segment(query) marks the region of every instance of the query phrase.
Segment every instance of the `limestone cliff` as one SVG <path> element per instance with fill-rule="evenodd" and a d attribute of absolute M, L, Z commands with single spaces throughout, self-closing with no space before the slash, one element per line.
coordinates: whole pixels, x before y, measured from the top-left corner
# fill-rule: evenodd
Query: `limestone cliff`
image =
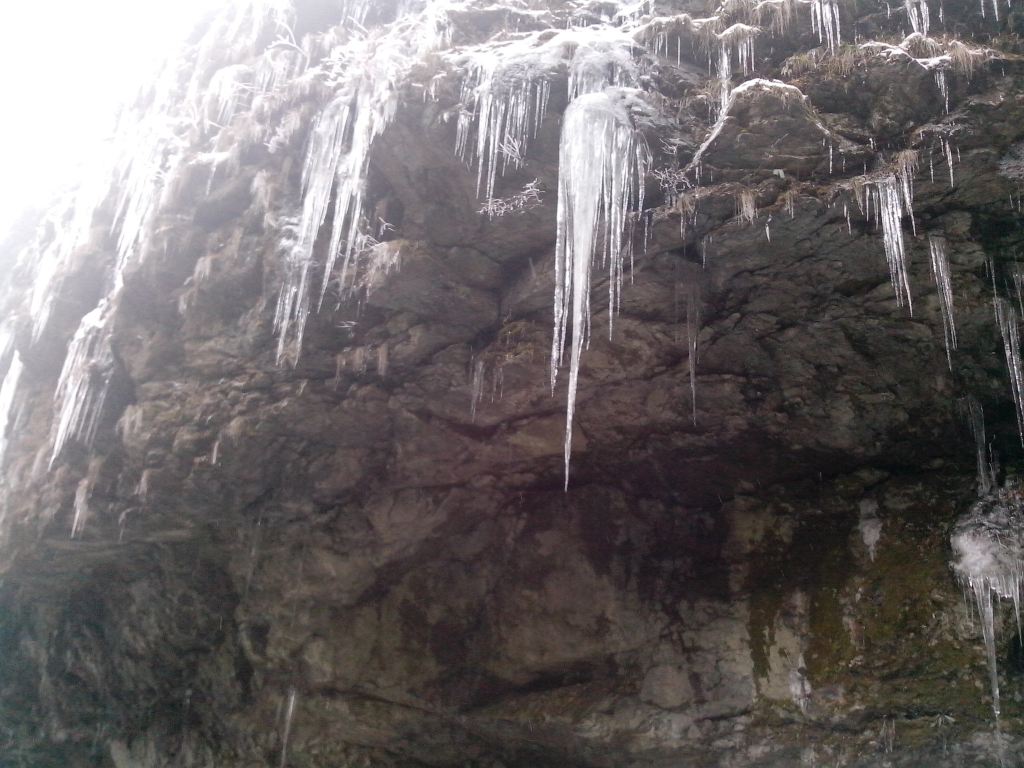
<path fill-rule="evenodd" d="M 1011 475 L 1021 458 L 1021 182 L 1024 178 L 1021 11 L 1013 4 L 910 0 L 903 6 L 834 0 L 579 2 L 550 0 L 248 1 L 211 14 L 161 80 L 126 113 L 114 157 L 70 200 L 3 245 L 2 522 L 0 540 L 0 766 L 493 766 L 1013 765 L 1024 742 L 1024 656 L 1009 606 L 1000 606 L 997 637 L 1003 713 L 996 733 L 982 640 L 948 564 L 951 528 L 978 496 L 977 454 L 998 456 Z M 965 413 L 983 414 L 980 444 Z"/>

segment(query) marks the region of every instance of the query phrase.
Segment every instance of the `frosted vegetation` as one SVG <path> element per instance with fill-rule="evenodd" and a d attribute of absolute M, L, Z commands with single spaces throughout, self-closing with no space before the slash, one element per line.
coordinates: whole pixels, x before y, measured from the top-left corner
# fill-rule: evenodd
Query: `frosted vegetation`
<path fill-rule="evenodd" d="M 704 161 L 739 108 L 769 93 L 786 109 L 798 110 L 819 129 L 830 173 L 846 168 L 848 153 L 868 154 L 829 131 L 794 85 L 758 77 L 758 51 L 771 49 L 773 36 L 802 25 L 821 47 L 786 63 L 791 74 L 802 66 L 848 68 L 851 57 L 900 60 L 933 73 L 948 112 L 951 78 L 970 78 L 994 53 L 933 34 L 935 5 L 925 0 L 904 0 L 902 43 L 856 42 L 841 28 L 842 4 L 835 0 L 725 0 L 700 17 L 680 12 L 671 1 L 607 2 L 529 0 L 509 6 L 507 23 L 489 32 L 459 28 L 461 15 L 491 7 L 480 0 L 404 0 L 391 7 L 363 0 L 341 1 L 335 27 L 296 39 L 294 10 L 289 0 L 238 0 L 212 15 L 212 22 L 123 115 L 109 156 L 97 157 L 94 170 L 54 216 L 59 234 L 21 256 L 35 268 L 35 282 L 26 306 L 34 341 L 46 335 L 61 281 L 104 211 L 117 247 L 105 275 L 104 297 L 72 334 L 56 391 L 51 464 L 71 442 L 89 447 L 95 439 L 116 371 L 111 326 L 128 272 L 155 255 L 160 216 L 174 211 L 198 174 L 208 195 L 219 177 L 235 173 L 247 148 L 261 147 L 272 155 L 298 150 L 302 165 L 298 183 L 260 171 L 251 191 L 280 247 L 274 320 L 277 364 L 298 365 L 308 322 L 321 308 L 354 299 L 400 264 L 400 251 L 383 242 L 388 225 L 369 210 L 368 181 L 376 141 L 408 103 L 436 101 L 454 153 L 473 173 L 483 223 L 535 207 L 545 192 L 537 181 L 501 198 L 496 193 L 503 175 L 529 168 L 532 148 L 545 125 L 560 129 L 552 343 L 550 378 L 553 391 L 566 365 L 565 482 L 583 359 L 591 335 L 591 282 L 607 280 L 609 336 L 633 262 L 640 221 L 677 216 L 682 241 L 698 220 L 698 202 L 714 181 Z M 913 184 L 919 153 L 909 149 L 893 154 L 875 153 L 871 170 L 833 182 L 829 193 L 841 199 L 848 219 L 855 208 L 878 229 L 898 305 L 913 308 L 906 223 L 914 235 Z M 693 157 L 678 159 L 674 147 L 652 148 L 649 138 L 674 119 L 667 104 L 647 90 L 660 67 L 695 68 L 706 67 L 707 135 Z M 944 238 L 937 232 L 927 240 L 949 366 L 957 344 L 952 282 Z M 1018 415 L 1022 392 L 1017 309 L 996 304 Z M 685 287 L 691 404 L 696 418 L 700 291 Z M 20 365 L 10 364 L 3 386 L 0 422 L 8 434 L 16 409 Z M 740 224 L 762 221 L 770 242 L 772 215 L 761 216 L 753 190 L 734 193 Z M 802 185 L 784 174 L 783 210 L 793 218 Z M 644 191 L 650 181 L 662 187 L 657 211 L 646 217 Z M 937 136 L 953 184 L 954 151 L 947 132 Z M 387 369 L 388 350 L 376 349 L 378 369 Z M 193 281 L 200 284 L 208 264 L 197 265 Z M 700 243 L 706 258 L 713 240 L 705 235 Z M 189 293 L 184 292 L 179 308 L 189 312 Z"/>

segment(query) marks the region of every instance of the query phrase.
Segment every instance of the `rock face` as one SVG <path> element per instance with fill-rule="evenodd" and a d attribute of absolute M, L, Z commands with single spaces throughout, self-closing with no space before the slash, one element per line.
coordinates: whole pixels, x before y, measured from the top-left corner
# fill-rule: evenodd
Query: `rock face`
<path fill-rule="evenodd" d="M 3 246 L 8 265 L 0 543 L 0 766 L 581 766 L 1012 765 L 1022 745 L 1024 653 L 1009 612 L 997 618 L 1002 717 L 993 721 L 983 644 L 949 568 L 949 531 L 978 495 L 974 440 L 957 403 L 968 396 L 983 408 L 993 450 L 1011 471 L 1021 455 L 1010 376 L 1022 283 L 1020 209 L 1024 128 L 1017 9 L 955 2 L 933 7 L 930 34 L 905 37 L 928 2 L 891 9 L 875 3 L 582 3 L 348 3 L 345 13 L 308 0 L 290 9 L 255 1 L 211 24 L 138 110 L 135 167 L 96 195 L 84 218 L 60 210 Z M 593 329 L 578 378 L 569 488 L 563 491 L 566 379 L 550 387 L 560 130 L 568 86 L 630 99 L 628 119 L 651 152 L 644 207 L 627 218 L 632 251 L 610 340 L 608 275 L 595 263 L 589 312 Z M 348 88 L 355 108 L 378 109 L 366 169 L 355 169 L 359 238 L 346 279 L 341 258 L 325 280 L 335 206 L 326 207 L 301 262 L 303 209 L 312 181 L 302 170 L 331 101 Z M 512 81 L 534 100 L 528 144 L 491 146 L 498 169 L 492 198 L 477 196 L 477 166 L 455 154 L 457 124 L 507 96 Z M 314 288 L 300 347 L 285 344 L 274 310 L 301 271 Z M 481 67 L 521 43 L 528 50 L 488 93 Z M 949 340 L 933 242 L 948 258 L 956 341 Z M 387 87 L 364 97 L 351 73 L 386 66 Z M 410 42 L 426 18 L 445 32 L 433 48 Z M 351 161 L 362 125 L 356 119 L 336 139 Z M 735 78 L 706 74 L 724 55 Z M 992 310 L 994 290 L 1003 308 L 1005 344 Z M 169 136 L 145 119 L 174 116 Z M 894 291 L 905 267 L 909 296 Z"/>

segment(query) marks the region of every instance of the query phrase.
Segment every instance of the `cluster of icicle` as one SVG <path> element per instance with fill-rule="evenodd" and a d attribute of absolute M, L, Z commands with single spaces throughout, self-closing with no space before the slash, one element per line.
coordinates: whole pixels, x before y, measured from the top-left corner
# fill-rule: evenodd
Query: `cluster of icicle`
<path fill-rule="evenodd" d="M 59 285 L 76 249 L 87 242 L 95 215 L 113 187 L 119 191 L 113 201 L 113 235 L 116 241 L 116 257 L 106 277 L 105 293 L 95 308 L 84 316 L 71 339 L 56 389 L 52 441 L 51 465 L 71 440 L 89 447 L 95 439 L 116 368 L 111 346 L 112 321 L 123 290 L 126 270 L 145 256 L 157 213 L 174 198 L 183 173 L 189 140 L 209 128 L 212 113 L 218 121 L 228 121 L 240 103 L 239 90 L 220 86 L 206 89 L 205 73 L 212 65 L 252 58 L 257 40 L 267 28 L 286 27 L 290 6 L 282 0 L 249 0 L 226 6 L 192 49 L 195 70 L 188 82 L 180 82 L 177 66 L 172 62 L 134 108 L 126 109 L 106 151 L 98 154 L 94 167 L 60 216 L 56 234 L 41 254 L 31 248 L 21 257 L 36 260 L 34 284 L 29 297 L 33 342 L 47 331 Z M 8 369 L 0 396 L 0 405 L 11 404 L 21 367 L 16 356 Z M 5 428 L 12 419 L 9 406 L 0 420 Z M 195 112 L 204 115 L 200 125 L 193 125 Z M 255 100 L 253 86 L 244 91 Z M 215 155 L 218 162 L 230 153 Z M 227 69 L 237 75 L 237 65 Z M 263 78 L 265 86 L 273 79 Z"/>
<path fill-rule="evenodd" d="M 61 234 L 37 259 L 37 279 L 30 298 L 34 339 L 45 333 L 58 284 L 74 249 L 86 239 L 98 207 L 107 199 L 112 185 L 116 256 L 104 297 L 72 337 L 57 389 L 51 464 L 70 441 L 88 445 L 94 440 L 115 372 L 111 326 L 129 264 L 145 257 L 159 212 L 174 203 L 192 167 L 206 167 L 208 193 L 216 176 L 239 166 L 242 147 L 259 142 L 276 153 L 302 131 L 307 133 L 298 210 L 281 211 L 273 181 L 259 173 L 252 189 L 280 234 L 282 274 L 275 314 L 278 363 L 297 363 L 308 319 L 328 300 L 351 297 L 362 257 L 376 254 L 375 232 L 387 223 L 367 220 L 364 202 L 373 143 L 394 120 L 403 90 L 418 84 L 427 99 L 450 71 L 461 77 L 461 104 L 456 123 L 455 153 L 475 168 L 484 213 L 504 210 L 494 196 L 498 176 L 521 167 L 549 109 L 552 81 L 566 77 L 568 106 L 562 119 L 551 379 L 553 388 L 563 361 L 569 364 L 565 445 L 566 479 L 582 354 L 590 334 L 590 282 L 596 260 L 608 269 L 610 326 L 620 302 L 625 265 L 632 257 L 632 232 L 651 158 L 636 121 L 651 108 L 638 88 L 652 56 L 667 55 L 674 41 L 677 61 L 685 38 L 716 69 L 721 91 L 719 120 L 691 166 L 699 183 L 700 157 L 717 135 L 734 100 L 759 88 L 773 88 L 787 98 L 803 98 L 797 89 L 783 83 L 753 79 L 733 88 L 734 72 L 746 77 L 756 70 L 755 41 L 767 32 L 782 32 L 797 19 L 797 0 L 724 0 L 710 17 L 658 16 L 652 1 L 597 8 L 586 2 L 555 3 L 523 13 L 538 22 L 530 32 L 504 31 L 484 42 L 452 48 L 452 12 L 466 10 L 468 0 L 406 0 L 385 11 L 367 0 L 340 1 L 336 28 L 296 41 L 291 0 L 239 0 L 226 5 L 181 61 L 171 63 L 140 104 L 126 112 L 109 157 L 97 158 L 97 172 L 81 187 Z M 911 165 L 866 185 L 858 200 L 880 224 L 897 300 L 911 304 L 901 220 L 912 213 Z M 928 0 L 906 0 L 905 8 L 913 33 L 902 46 L 886 46 L 885 55 L 930 53 L 929 68 L 971 70 L 989 54 L 956 43 L 930 41 Z M 811 0 L 809 23 L 823 45 L 833 52 L 842 41 L 838 0 Z M 937 240 L 931 246 L 933 270 L 940 293 L 948 349 L 956 345 L 945 250 Z M 21 359 L 7 353 L 8 369 L 0 395 L 13 414 Z M 697 349 L 696 309 L 689 313 L 691 386 Z M 443 69 L 427 84 L 414 83 L 426 61 Z M 318 106 L 310 121 L 303 115 L 312 95 Z M 370 24 L 371 12 L 389 19 Z"/>
<path fill-rule="evenodd" d="M 1009 483 L 983 497 L 956 523 L 951 539 L 954 554 L 953 569 L 966 593 L 970 595 L 980 623 L 990 677 L 993 711 L 998 718 L 1000 712 L 1000 701 L 995 634 L 995 607 L 1002 598 L 1013 602 L 1017 631 L 1021 633 L 1021 597 L 1024 584 L 1024 491 L 1016 484 Z M 981 479 L 983 484 L 992 482 Z"/>
<path fill-rule="evenodd" d="M 275 314 L 278 362 L 297 362 L 301 350 L 304 331 L 310 313 L 321 307 L 334 280 L 340 297 L 349 291 L 353 260 L 367 241 L 362 219 L 366 181 L 373 142 L 391 123 L 398 108 L 397 88 L 408 79 L 411 70 L 426 54 L 444 47 L 448 33 L 442 4 L 428 4 L 422 10 L 395 21 L 389 34 L 354 35 L 331 51 L 326 67 L 331 68 L 334 94 L 315 118 L 302 171 L 302 207 L 295 240 L 285 251 L 286 271 Z M 332 193 L 334 201 L 329 242 L 322 266 L 314 252 L 320 231 L 327 219 Z M 319 290 L 314 290 L 315 270 L 322 268 Z M 340 264 L 340 274 L 335 276 L 335 267 Z"/>
<path fill-rule="evenodd" d="M 902 217 L 909 216 L 915 229 L 913 213 L 913 176 L 917 166 L 917 153 L 910 149 L 899 154 L 894 163 L 892 172 L 860 187 L 857 200 L 862 212 L 867 219 L 876 221 L 881 227 L 885 254 L 898 306 L 906 305 L 912 314 L 913 304 L 909 280 L 907 251 L 902 228 Z"/>

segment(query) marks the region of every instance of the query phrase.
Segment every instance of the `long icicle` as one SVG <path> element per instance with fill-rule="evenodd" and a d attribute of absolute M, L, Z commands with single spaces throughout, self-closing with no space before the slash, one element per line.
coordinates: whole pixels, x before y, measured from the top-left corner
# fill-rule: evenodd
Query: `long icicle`
<path fill-rule="evenodd" d="M 566 109 L 561 133 L 557 213 L 556 274 L 551 378 L 554 389 L 558 370 L 563 358 L 570 319 L 572 328 L 564 453 L 566 489 L 568 484 L 573 422 L 581 356 L 590 328 L 590 276 L 595 249 L 602 233 L 609 267 L 609 321 L 616 310 L 623 272 L 623 263 L 630 250 L 627 234 L 628 211 L 634 203 L 642 208 L 643 180 L 650 166 L 650 154 L 644 140 L 632 126 L 625 102 L 635 92 L 624 89 L 608 89 L 603 92 L 581 96 Z"/>
<path fill-rule="evenodd" d="M 943 324 L 945 345 L 948 367 L 952 370 L 951 350 L 957 349 L 957 341 L 950 270 L 947 256 L 945 239 L 936 235 L 929 235 L 929 245 L 931 265 L 938 295 Z"/>

